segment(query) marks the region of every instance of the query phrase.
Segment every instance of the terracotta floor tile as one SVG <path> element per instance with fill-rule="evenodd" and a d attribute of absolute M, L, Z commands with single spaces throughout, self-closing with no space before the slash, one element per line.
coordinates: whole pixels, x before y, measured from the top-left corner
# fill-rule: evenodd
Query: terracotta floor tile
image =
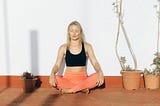
<path fill-rule="evenodd" d="M 133 91 L 126 90 L 122 88 L 109 88 L 92 90 L 89 94 L 75 93 L 77 94 L 60 94 L 57 90 L 49 88 L 40 88 L 31 93 L 24 93 L 22 89 L 20 88 L 6 88 L 0 87 L 0 106 L 160 106 L 160 89 L 154 90 L 149 90 L 142 88 L 138 90 L 131 90 Z"/>

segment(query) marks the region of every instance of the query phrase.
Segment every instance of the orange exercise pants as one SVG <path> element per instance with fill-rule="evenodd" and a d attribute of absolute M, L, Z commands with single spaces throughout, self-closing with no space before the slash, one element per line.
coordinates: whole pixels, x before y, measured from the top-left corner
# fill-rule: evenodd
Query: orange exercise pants
<path fill-rule="evenodd" d="M 68 88 L 73 90 L 73 92 L 81 91 L 81 90 L 85 89 L 89 89 L 93 88 L 97 86 L 97 81 L 98 73 L 94 73 L 89 76 L 88 77 L 86 71 L 77 72 L 73 72 L 67 71 L 64 73 L 64 76 L 58 76 L 58 75 L 56 76 L 57 82 L 57 88 L 59 89 Z"/>

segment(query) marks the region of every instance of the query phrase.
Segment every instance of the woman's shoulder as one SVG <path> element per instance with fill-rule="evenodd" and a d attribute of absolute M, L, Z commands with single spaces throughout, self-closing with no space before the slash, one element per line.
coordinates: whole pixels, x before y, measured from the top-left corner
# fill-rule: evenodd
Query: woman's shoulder
<path fill-rule="evenodd" d="M 60 45 L 59 49 L 66 50 L 67 46 L 67 44 L 65 43 L 61 45 Z"/>
<path fill-rule="evenodd" d="M 92 49 L 92 45 L 90 43 L 86 42 L 85 41 L 84 46 L 86 51 L 88 51 Z"/>
<path fill-rule="evenodd" d="M 90 43 L 86 42 L 85 41 L 84 46 L 87 48 L 93 47 L 92 46 Z"/>

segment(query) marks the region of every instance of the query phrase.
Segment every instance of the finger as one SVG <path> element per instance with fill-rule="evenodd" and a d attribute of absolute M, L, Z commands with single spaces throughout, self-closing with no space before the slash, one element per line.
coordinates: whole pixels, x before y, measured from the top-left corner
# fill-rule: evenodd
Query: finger
<path fill-rule="evenodd" d="M 97 84 L 98 88 L 100 85 L 100 81 L 98 79 Z"/>
<path fill-rule="evenodd" d="M 102 84 L 100 81 L 98 86 L 100 87 Z"/>
<path fill-rule="evenodd" d="M 99 86 L 101 86 L 104 82 L 103 81 L 99 81 Z"/>
<path fill-rule="evenodd" d="M 100 87 L 103 83 L 104 82 L 100 82 Z"/>
<path fill-rule="evenodd" d="M 96 84 L 98 87 L 99 85 L 99 81 L 97 79 Z"/>

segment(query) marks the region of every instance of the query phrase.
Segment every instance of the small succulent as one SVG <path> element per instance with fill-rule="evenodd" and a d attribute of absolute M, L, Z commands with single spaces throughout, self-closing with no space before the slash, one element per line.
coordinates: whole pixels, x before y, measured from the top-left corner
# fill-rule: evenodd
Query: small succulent
<path fill-rule="evenodd" d="M 159 76 L 160 74 L 160 70 L 156 69 L 153 70 L 145 68 L 144 70 L 144 74 L 147 75 L 154 75 Z"/>
<path fill-rule="evenodd" d="M 122 65 L 122 71 L 134 71 L 134 70 L 130 65 L 126 65 L 126 58 L 125 57 L 121 57 L 120 60 L 120 61 Z"/>
<path fill-rule="evenodd" d="M 22 77 L 21 75 L 22 79 L 34 79 L 34 75 L 32 73 L 25 71 L 27 72 L 23 72 Z"/>
<path fill-rule="evenodd" d="M 151 66 L 155 66 L 152 70 L 150 69 L 146 69 L 145 67 L 144 72 L 144 74 L 148 75 L 149 74 L 155 75 L 159 76 L 160 74 L 160 53 L 158 51 L 155 55 L 154 53 L 155 57 L 153 60 L 153 64 L 152 62 Z"/>
<path fill-rule="evenodd" d="M 155 65 L 156 67 L 156 69 L 160 69 L 160 53 L 157 52 L 157 53 L 153 55 L 157 56 L 153 59 L 153 63 L 150 65 Z"/>

